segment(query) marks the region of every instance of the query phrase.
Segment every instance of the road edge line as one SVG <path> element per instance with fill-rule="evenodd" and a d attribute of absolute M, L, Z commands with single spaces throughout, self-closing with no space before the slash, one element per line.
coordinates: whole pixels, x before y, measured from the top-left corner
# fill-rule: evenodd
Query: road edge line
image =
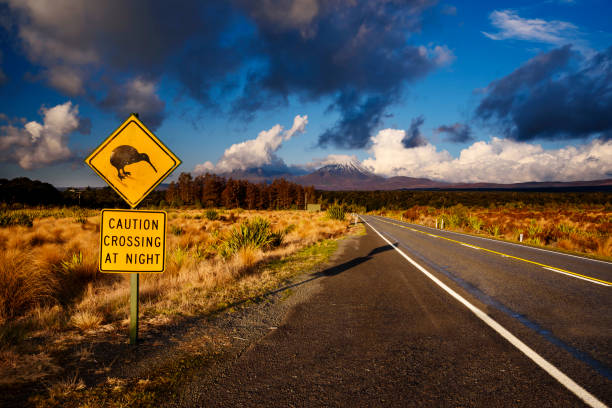
<path fill-rule="evenodd" d="M 359 218 L 366 224 L 410 263 L 434 282 L 450 295 L 460 302 L 485 323 L 494 330 L 516 348 L 524 354 L 556 380 L 584 402 L 594 408 L 606 408 L 606 405 L 541 356 L 506 329 L 500 324 L 437 278 L 423 267 L 403 252 L 363 218 L 360 215 Z"/>

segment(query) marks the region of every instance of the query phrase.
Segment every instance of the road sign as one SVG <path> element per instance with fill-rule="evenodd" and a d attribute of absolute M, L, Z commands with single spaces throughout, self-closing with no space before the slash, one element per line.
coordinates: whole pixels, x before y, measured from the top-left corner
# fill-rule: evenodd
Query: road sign
<path fill-rule="evenodd" d="M 163 272 L 165 268 L 166 213 L 162 211 L 105 209 L 101 211 L 99 270 L 103 272 L 115 272 L 119 273 L 132 272 Z"/>
<path fill-rule="evenodd" d="M 120 126 L 97 148 L 85 159 L 86 163 L 122 197 L 133 209 L 135 207 L 182 162 L 133 114 Z"/>

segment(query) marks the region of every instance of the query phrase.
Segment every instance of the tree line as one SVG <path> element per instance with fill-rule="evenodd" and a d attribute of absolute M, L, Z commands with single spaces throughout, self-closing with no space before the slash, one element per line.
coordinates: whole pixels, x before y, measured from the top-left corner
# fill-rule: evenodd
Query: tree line
<path fill-rule="evenodd" d="M 546 206 L 551 205 L 604 205 L 612 210 L 612 191 L 572 191 L 557 189 L 550 189 L 546 191 L 518 191 L 448 190 L 405 190 L 383 191 L 319 191 L 323 202 L 338 202 L 357 211 L 374 211 L 383 209 L 396 210 L 406 209 L 415 206 L 429 206 L 435 208 L 447 208 L 460 204 L 467 207 L 489 207 L 512 206 L 519 208 L 526 205 Z"/>
<path fill-rule="evenodd" d="M 179 177 L 177 182 L 171 182 L 165 193 L 165 203 L 172 206 L 193 205 L 203 207 L 215 207 L 257 209 L 303 209 L 307 203 L 317 203 L 315 188 L 311 186 L 307 187 L 286 180 L 282 178 L 276 179 L 270 184 L 262 183 L 253 183 L 246 180 L 236 180 L 232 178 L 227 179 L 217 175 L 208 173 L 194 177 L 189 173 L 182 172 Z"/>
<path fill-rule="evenodd" d="M 277 179 L 270 184 L 249 182 L 244 180 L 227 179 L 213 174 L 194 177 L 188 173 L 181 173 L 177 182 L 170 183 L 166 190 L 158 189 L 152 192 L 143 200 L 140 207 L 156 206 L 162 208 L 173 206 L 217 207 L 255 209 L 281 209 L 304 208 L 305 203 L 319 203 L 324 206 L 334 203 L 342 204 L 347 211 L 363 212 L 384 209 L 406 209 L 415 206 L 428 206 L 436 208 L 447 208 L 456 205 L 487 207 L 535 205 L 604 205 L 612 211 L 612 192 L 609 188 L 598 191 L 474 191 L 440 190 L 350 191 L 323 191 L 293 183 L 283 179 Z M 9 205 L 24 206 L 54 205 L 77 206 L 88 208 L 130 208 L 111 187 L 57 190 L 52 184 L 21 177 L 10 180 L 0 178 L 0 203 L 4 206 Z"/>

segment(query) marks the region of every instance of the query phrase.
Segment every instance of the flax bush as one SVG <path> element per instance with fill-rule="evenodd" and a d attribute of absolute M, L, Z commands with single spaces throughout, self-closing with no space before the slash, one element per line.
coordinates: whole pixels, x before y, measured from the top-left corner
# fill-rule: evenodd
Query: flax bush
<path fill-rule="evenodd" d="M 33 216 L 29 214 L 22 212 L 15 212 L 11 213 L 7 212 L 2 212 L 0 215 L 0 227 L 4 227 L 14 225 L 21 225 L 29 227 L 33 227 Z"/>
<path fill-rule="evenodd" d="M 219 217 L 219 215 L 217 211 L 213 209 L 210 209 L 205 212 L 205 216 L 208 220 L 213 221 L 218 219 Z"/>
<path fill-rule="evenodd" d="M 345 211 L 344 207 L 340 206 L 341 205 L 334 204 L 327 209 L 327 214 L 328 218 L 335 220 L 339 220 L 343 221 L 345 218 Z"/>
<path fill-rule="evenodd" d="M 234 254 L 243 248 L 249 247 L 255 249 L 267 249 L 281 245 L 285 234 L 281 231 L 274 232 L 271 228 L 270 221 L 260 217 L 256 217 L 252 219 L 245 221 L 238 226 L 233 228 L 230 232 L 228 237 L 223 243 L 220 248 L 220 254 L 226 258 Z"/>

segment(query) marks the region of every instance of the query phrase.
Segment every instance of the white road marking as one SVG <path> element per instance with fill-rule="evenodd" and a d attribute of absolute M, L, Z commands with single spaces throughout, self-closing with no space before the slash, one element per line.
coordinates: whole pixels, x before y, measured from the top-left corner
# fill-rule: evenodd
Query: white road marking
<path fill-rule="evenodd" d="M 548 270 L 554 272 L 570 276 L 574 278 L 581 279 L 586 281 L 604 286 L 608 287 L 611 286 L 605 283 L 601 282 L 600 282 L 574 275 L 566 273 L 566 272 L 553 268 L 549 267 L 543 267 L 543 268 Z"/>
<path fill-rule="evenodd" d="M 362 221 L 372 228 L 380 237 L 390 245 L 411 264 L 444 290 L 470 310 L 474 314 L 539 366 L 560 383 L 582 400 L 588 405 L 595 408 L 606 408 L 606 405 L 566 375 L 528 346 L 497 322 L 434 276 L 423 267 L 407 255 L 385 237 L 361 217 Z"/>
<path fill-rule="evenodd" d="M 467 244 L 463 243 L 461 245 L 472 248 L 478 250 L 480 250 L 480 248 Z"/>

